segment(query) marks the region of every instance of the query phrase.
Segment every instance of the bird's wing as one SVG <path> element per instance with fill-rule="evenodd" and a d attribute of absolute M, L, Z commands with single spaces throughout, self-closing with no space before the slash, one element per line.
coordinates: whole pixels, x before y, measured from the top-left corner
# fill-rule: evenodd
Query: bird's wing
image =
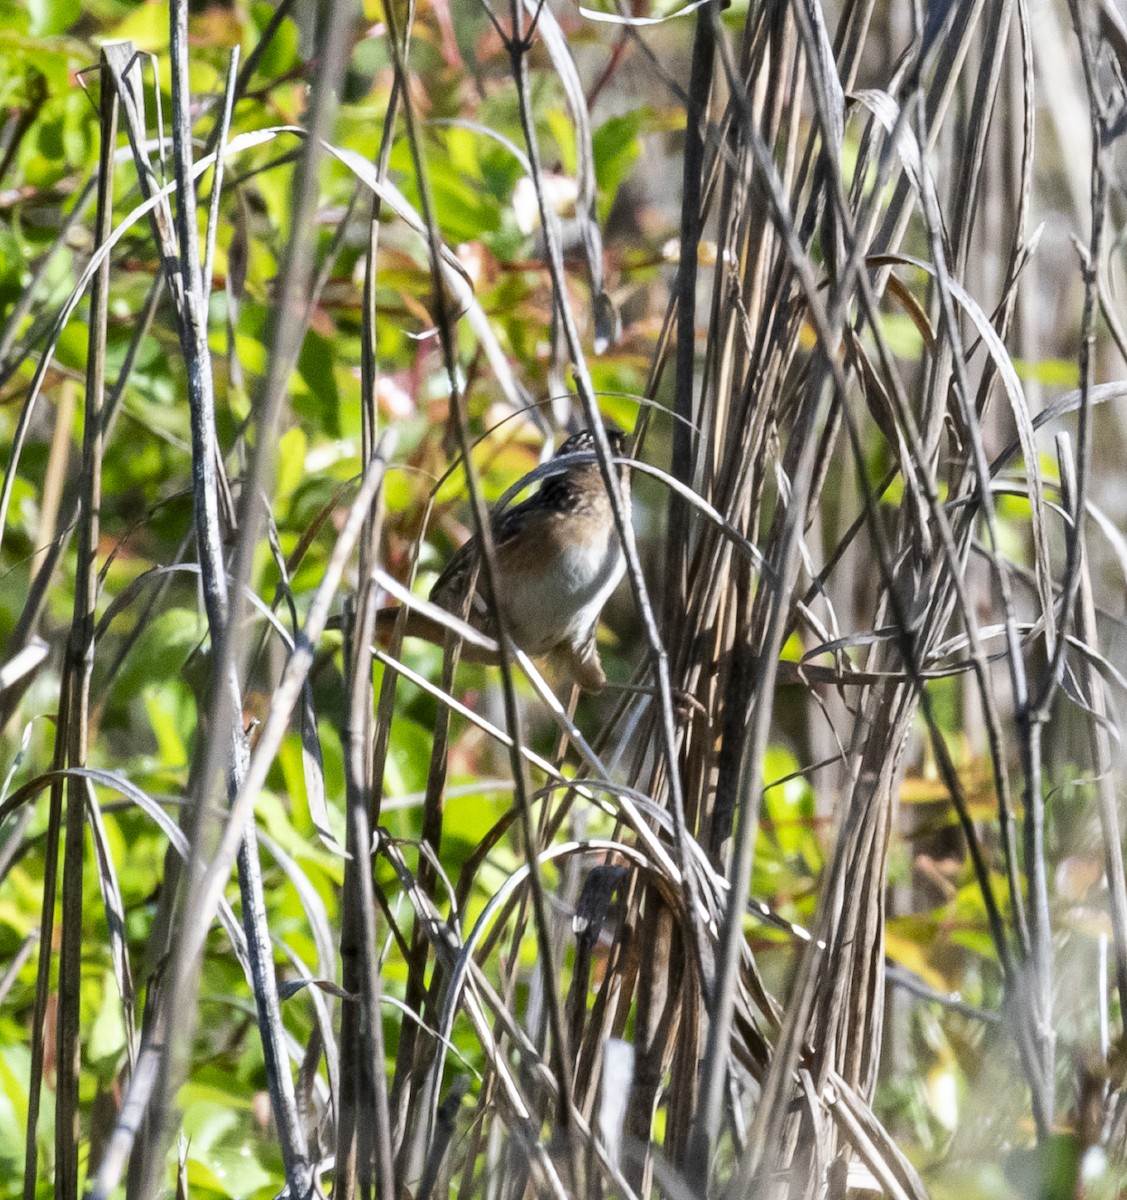
<path fill-rule="evenodd" d="M 451 612 L 460 608 L 468 582 L 474 570 L 479 564 L 479 539 L 475 534 L 455 553 L 436 580 L 431 590 L 430 599 Z M 495 549 L 502 555 L 527 525 L 530 517 L 534 517 L 538 508 L 535 496 L 523 503 L 509 507 L 499 514 L 492 514 L 490 524 Z M 476 587 L 480 591 L 480 581 Z"/>

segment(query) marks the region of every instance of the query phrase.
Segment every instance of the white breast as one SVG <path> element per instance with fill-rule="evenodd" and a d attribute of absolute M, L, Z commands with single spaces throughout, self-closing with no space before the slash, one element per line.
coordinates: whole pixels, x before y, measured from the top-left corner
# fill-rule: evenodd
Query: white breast
<path fill-rule="evenodd" d="M 545 654 L 565 642 L 580 643 L 597 622 L 600 612 L 624 574 L 625 564 L 617 534 L 612 528 L 608 538 L 600 542 L 574 544 L 561 551 L 553 571 L 521 581 L 522 612 L 506 611 L 514 639 L 521 648 L 533 655 Z"/>

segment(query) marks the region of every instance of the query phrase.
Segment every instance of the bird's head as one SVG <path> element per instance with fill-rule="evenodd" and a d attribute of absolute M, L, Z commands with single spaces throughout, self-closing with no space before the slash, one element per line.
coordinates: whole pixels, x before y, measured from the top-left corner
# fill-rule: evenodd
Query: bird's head
<path fill-rule="evenodd" d="M 556 450 L 555 457 L 584 452 L 595 452 L 595 441 L 593 433 L 590 429 L 583 429 L 567 438 Z M 626 442 L 625 433 L 616 425 L 609 422 L 604 426 L 608 442 L 614 455 L 620 456 L 625 454 Z"/>

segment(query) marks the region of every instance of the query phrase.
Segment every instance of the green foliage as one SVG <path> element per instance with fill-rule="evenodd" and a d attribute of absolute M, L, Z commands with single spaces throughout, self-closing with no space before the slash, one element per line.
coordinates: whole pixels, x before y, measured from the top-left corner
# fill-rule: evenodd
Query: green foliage
<path fill-rule="evenodd" d="M 129 591 L 98 644 L 94 671 L 90 763 L 122 773 L 176 816 L 206 724 L 211 649 L 194 573 L 144 574 L 176 563 L 191 529 L 189 425 L 181 354 L 166 300 L 147 335 L 133 346 L 136 323 L 159 264 L 144 220 L 129 231 L 114 254 L 106 371 L 112 385 L 130 355 L 131 369 L 104 456 L 100 613 Z M 3 186 L 23 189 L 0 219 L 0 316 L 8 314 L 36 273 L 37 302 L 16 330 L 16 344 L 36 345 L 87 260 L 93 208 L 88 194 L 77 201 L 97 159 L 98 41 L 124 38 L 157 55 L 162 110 L 170 112 L 167 7 L 155 4 L 37 0 L 0 11 L 0 107 L 28 117 Z M 413 46 L 413 67 L 428 81 L 425 147 L 432 198 L 444 237 L 481 256 L 480 301 L 534 383 L 547 375 L 542 345 L 547 276 L 527 263 L 533 240 L 514 223 L 511 201 L 522 172 L 511 152 L 480 129 L 522 142 L 512 89 L 494 85 L 467 107 L 468 67 L 444 60 L 439 27 L 428 14 Z M 319 584 L 358 470 L 361 247 L 350 234 L 337 248 L 291 377 L 272 510 L 299 614 Z M 229 161 L 219 219 L 209 330 L 217 390 L 219 430 L 229 472 L 238 473 L 256 434 L 245 425 L 270 355 L 274 287 L 292 229 L 293 139 L 285 134 Z M 250 993 L 223 934 L 212 931 L 200 986 L 204 1015 L 193 1054 L 194 1069 L 179 1098 L 192 1196 L 274 1195 L 282 1179 L 276 1145 L 263 1126 L 261 1050 L 251 1021 Z M 388 479 L 388 540 L 400 552 L 441 462 L 443 376 L 432 346 L 428 264 L 421 239 L 385 216 L 377 288 L 379 361 L 414 411 L 397 411 L 411 472 Z M 288 734 L 255 815 L 279 857 L 265 856 L 266 897 L 282 972 L 289 952 L 317 964 L 308 906 L 315 901 L 328 928 L 338 928 L 343 864 L 317 840 L 300 735 Z M 33 551 L 44 527 L 43 480 L 54 469 L 72 481 L 83 430 L 82 381 L 88 356 L 88 307 L 84 302 L 62 330 L 14 485 L 0 584 L 0 628 L 12 630 L 26 599 Z M 141 1003 L 156 967 L 147 949 L 171 867 L 165 835 L 126 796 L 99 791 L 109 852 L 124 906 L 126 945 Z M 84 1117 L 103 1093 L 119 1093 L 126 1067 L 125 1028 L 94 859 L 87 849 L 81 1026 Z M 36 955 L 29 956 L 0 1009 L 0 1196 L 20 1194 L 28 1066 L 26 1026 L 34 993 Z M 434 700 L 402 681 L 385 777 L 386 827 L 399 838 L 418 838 L 434 716 Z M 235 110 L 231 135 L 301 119 L 308 68 L 299 23 L 289 16 L 278 27 Z M 508 789 L 475 784 L 495 759 L 459 720 L 454 744 L 462 766 L 451 776 L 443 839 L 451 867 L 469 855 L 510 806 Z M 239 11 L 204 10 L 192 18 L 191 82 L 201 101 L 220 90 L 230 47 L 256 48 L 274 7 L 256 2 Z M 383 39 L 372 37 L 357 45 L 334 140 L 371 158 L 389 97 L 390 64 Z M 0 892 L 0 955 L 8 962 L 39 924 L 47 798 L 42 792 L 34 806 L 29 851 L 6 873 Z M 331 830 L 345 840 L 339 641 L 313 677 L 321 770 Z M 595 140 L 603 215 L 636 159 L 647 116 L 643 112 L 603 124 Z M 480 456 L 487 494 L 494 498 L 535 462 L 527 432 L 512 423 Z M 534 77 L 547 153 L 575 168 L 574 130 L 549 71 Z M 73 542 L 50 595 L 42 632 L 63 640 L 73 605 Z M 356 184 L 349 171 L 332 161 L 322 171 L 321 211 L 343 211 Z M 489 373 L 477 373 L 467 398 L 474 432 L 486 430 L 499 395 Z M 443 493 L 438 543 L 444 549 L 462 536 L 456 520 L 466 481 L 457 471 Z M 49 762 L 53 727 L 40 720 L 13 783 L 17 786 Z M 64 385 L 78 391 L 70 446 L 51 450 L 52 425 Z M 399 136 L 391 157 L 392 178 L 416 208 L 420 199 L 407 141 Z M 115 224 L 139 203 L 133 163 L 125 159 L 116 170 Z M 263 703 L 275 636 L 264 632 L 263 650 L 251 666 L 249 704 Z M 53 1155 L 50 1072 L 40 1124 L 41 1178 L 49 1180 Z M 58 676 L 55 664 L 26 700 L 30 713 L 53 713 Z M 599 368 L 608 387 L 638 389 L 642 375 L 611 357 Z M 297 997 L 285 1004 L 286 1023 L 299 1042 L 310 1037 L 310 1004 Z M 409 644 L 408 665 L 436 679 L 441 651 Z M 7 388 L 28 387 L 35 359 L 20 355 Z M 235 255 L 246 265 L 236 306 L 225 289 Z M 259 577 L 268 604 L 280 577 L 264 552 Z M 502 842 L 486 880 L 520 861 Z M 19 406 L 0 407 L 1 435 L 10 443 Z M 214 110 L 202 104 L 195 133 L 205 139 L 213 128 Z M 402 963 L 386 964 L 385 987 L 403 986 Z M 636 408 L 618 400 L 613 414 L 629 427 Z M 326 262 L 333 232 L 328 222 L 315 251 Z M 66 520 L 74 489 L 68 481 L 57 517 Z M 64 238 L 58 232 L 77 202 L 77 220 Z M 469 118 L 481 129 L 441 123 L 443 117 Z M 469 897 L 470 915 L 484 907 L 485 892 Z"/>
<path fill-rule="evenodd" d="M 84 761 L 122 783 L 90 785 L 104 829 L 105 860 L 87 829 L 81 901 L 80 1094 L 83 1163 L 97 1159 L 129 1078 L 132 1047 L 114 938 L 122 937 L 139 1023 L 166 970 L 164 936 L 182 868 L 171 834 L 194 825 L 186 804 L 216 731 L 212 646 L 195 564 L 192 439 L 184 358 L 167 294 L 144 332 L 140 318 L 162 266 L 147 219 L 135 222 L 113 249 L 106 357 L 109 385 L 123 384 L 102 457 L 95 648 Z M 373 201 L 346 161 L 321 163 L 316 224 L 303 230 L 294 215 L 300 138 L 281 131 L 227 158 L 207 312 L 220 460 L 234 506 L 220 515 L 229 559 L 247 508 L 259 504 L 271 526 L 253 561 L 241 725 L 254 743 L 277 701 L 277 679 L 326 573 L 361 480 L 363 286 Z M 143 52 L 147 120 L 171 112 L 168 6 L 131 0 L 0 0 L 0 337 L 0 436 L 14 480 L 0 558 L 0 636 L 14 638 L 50 547 L 61 547 L 35 626 L 52 651 L 0 731 L 0 770 L 9 796 L 50 770 L 76 594 L 76 513 L 93 316 L 85 298 L 59 332 L 33 410 L 24 409 L 53 324 L 90 261 L 98 153 L 99 46 L 128 38 Z M 905 836 L 871 853 L 892 884 L 878 949 L 931 995 L 895 1011 L 897 1059 L 912 1061 L 907 1077 L 886 1065 L 875 1107 L 939 1196 L 1075 1196 L 1084 1158 L 1074 1132 L 1053 1132 L 1031 1151 L 1027 1108 L 1005 1023 L 1002 966 L 978 879 L 920 718 L 905 745 L 889 747 Z M 420 4 L 409 44 L 413 94 L 434 217 L 521 388 L 541 404 L 567 386 L 538 214 L 527 206 L 522 122 L 508 56 L 480 5 Z M 345 894 L 347 696 L 341 633 L 331 629 L 316 645 L 308 686 L 254 805 L 275 969 L 284 991 L 282 1017 L 298 1058 L 316 1041 L 317 983 L 339 1027 Z M 374 336 L 378 428 L 397 432 L 396 458 L 383 486 L 380 565 L 422 595 L 469 530 L 466 464 L 457 461 L 427 242 L 385 204 L 378 214 Z M 809 667 L 864 670 L 872 647 L 893 645 L 887 604 L 879 631 L 838 624 L 820 580 L 781 650 L 785 667 L 758 787 L 737 802 L 758 801 L 750 893 L 804 928 L 818 922 L 830 853 L 855 814 L 840 811 L 848 780 L 821 774 L 812 728 L 829 713 L 830 744 L 862 691 L 803 680 Z M 676 211 L 650 211 L 652 152 L 681 180 L 664 140 L 686 135 L 682 102 L 622 92 L 602 105 L 584 62 L 607 293 L 624 313 L 623 338 L 587 364 L 605 416 L 632 430 L 650 378 L 674 271 L 664 245 L 677 229 Z M 475 958 L 509 1014 L 543 1013 L 532 977 L 540 955 L 525 887 L 504 891 L 527 862 L 507 750 L 461 712 L 452 718 L 432 895 L 439 918 L 464 937 L 488 911 Z M 175 1099 L 191 1196 L 273 1197 L 285 1183 L 252 990 L 225 926 L 208 932 L 187 1079 Z M 784 366 L 745 353 L 777 269 L 765 255 L 749 278 L 731 254 L 718 311 L 743 360 L 708 359 L 707 381 L 724 380 L 726 405 L 768 378 L 786 399 L 764 419 L 771 454 L 743 462 L 723 457 L 749 431 L 701 422 L 695 480 L 715 500 L 732 465 L 741 481 L 721 519 L 768 548 L 795 456 L 787 419 L 806 404 L 817 337 L 789 280 L 772 300 L 772 321 L 795 332 Z M 42 787 L 0 831 L 19 844 L 0 880 L 0 1200 L 22 1195 L 40 920 L 58 899 L 44 894 L 51 794 Z M 645 934 L 655 901 L 620 886 L 594 948 L 590 980 L 577 979 L 578 938 L 567 922 L 589 868 L 612 863 L 628 823 L 617 792 L 569 792 L 574 757 L 559 784 L 532 799 L 533 829 L 562 854 L 540 870 L 561 945 L 560 994 L 583 1005 L 605 977 L 619 930 Z M 856 463 L 827 462 L 822 524 L 806 527 L 799 586 L 808 586 L 861 504 L 851 469 L 873 488 L 898 468 L 876 509 L 886 537 L 921 515 L 886 400 L 871 385 L 846 398 L 865 425 Z M 1104 932 L 1095 778 L 1067 760 L 1044 785 L 1054 926 L 1086 947 Z M 455 345 L 476 474 L 490 504 L 537 464 L 542 438 L 459 309 Z M 439 704 L 430 690 L 400 677 L 383 771 L 379 831 L 418 880 L 433 864 L 421 848 Z M 970 708 L 962 647 L 933 662 L 926 693 L 973 821 L 988 833 L 986 880 L 1010 923 L 994 779 Z M 385 854 L 375 866 L 388 1077 L 414 1020 L 434 1039 L 447 983 L 434 955 L 421 974 L 430 995 L 410 995 L 413 892 Z M 322 64 L 310 57 L 310 17 L 297 5 L 275 30 L 234 109 L 229 139 L 302 121 Z M 230 51 L 257 52 L 275 5 L 192 6 L 190 64 L 196 154 L 214 133 Z M 384 7 L 370 2 L 356 30 L 331 143 L 376 162 L 393 81 Z M 533 123 L 569 236 L 576 230 L 574 178 L 585 156 L 559 73 L 537 41 L 529 58 Z M 875 360 L 878 341 L 907 373 L 932 351 L 930 276 L 902 267 L 899 294 L 857 342 Z M 300 345 L 275 347 L 280 281 L 294 243 L 304 237 L 320 272 Z M 785 998 L 806 940 L 749 910 L 743 927 L 767 985 Z M 47 993 L 48 1051 L 38 1129 L 40 1196 L 54 1189 L 54 1031 L 59 1019 L 57 912 Z M 482 1036 L 461 1006 L 449 1032 L 451 1066 L 470 1073 L 475 1104 L 500 1111 Z M 665 490 L 637 481 L 639 543 L 651 578 L 666 583 Z M 625 679 L 647 652 L 637 613 L 623 603 L 600 640 L 611 677 Z M 1022 567 L 1029 561 L 1030 497 L 998 493 L 993 550 Z M 393 122 L 388 177 L 417 213 L 424 201 L 403 117 Z M 1052 349 L 1012 363 L 1018 377 L 1052 389 L 1078 384 L 1074 361 Z M 526 746 L 553 760 L 560 730 L 519 680 Z M 119 134 L 112 225 L 122 226 L 142 201 L 125 133 Z M 585 346 L 593 345 L 589 267 L 574 236 L 565 263 Z M 455 690 L 472 713 L 496 722 L 491 669 L 463 663 Z M 678 760 L 721 745 L 722 723 L 677 714 Z M 263 383 L 279 351 L 292 366 L 277 430 L 261 427 Z M 841 181 L 871 192 L 878 172 L 850 121 Z M 856 594 L 882 595 L 875 547 L 860 540 L 846 559 Z M 947 462 L 964 448 L 948 411 L 933 497 L 956 522 Z M 819 290 L 831 287 L 829 202 L 806 247 Z M 411 639 L 400 650 L 404 666 L 437 687 L 444 651 Z M 981 1144 L 965 1143 L 978 1091 L 992 1094 L 1009 1090 Z M 277 459 L 262 496 L 241 491 L 260 442 L 276 436 Z M 643 449 L 651 462 L 669 462 L 669 420 L 658 410 Z M 655 760 L 659 735 L 641 724 L 632 767 L 632 787 Z M 597 734 L 615 701 L 584 697 L 578 723 Z M 602 1018 L 608 1031 L 634 1036 L 636 996 Z M 677 1137 L 672 1096 L 662 1095 L 653 1135 Z M 750 174 L 742 198 L 765 224 L 766 189 Z M 1062 731 L 1063 756 L 1085 757 L 1088 727 Z M 727 835 L 700 856 L 721 874 L 733 854 Z M 702 689 L 727 685 L 728 662 L 703 661 Z M 204 236 L 214 168 L 201 176 L 197 230 Z M 810 114 L 803 108 L 787 161 L 801 163 Z M 711 126 L 709 152 L 737 141 L 728 124 Z M 1108 1167 L 1090 1194 L 1111 1196 L 1123 1180 Z M 913 544 L 893 566 L 906 577 L 920 570 Z M 719 217 L 702 231 L 702 262 L 715 250 Z M 564 32 L 590 45 L 598 35 L 576 18 Z M 327 1072 L 316 1057 L 315 1103 L 323 1105 Z M 706 800 L 717 790 L 711 765 L 696 781 Z M 668 366 L 653 403 L 671 398 L 674 370 Z M 734 31 L 749 7 L 736 2 L 722 18 Z M 761 600 L 771 575 L 757 566 L 751 591 Z M 17 463 L 14 438 L 26 412 L 28 436 Z M 243 900 L 232 879 L 224 896 L 239 917 Z M 572 852 L 584 838 L 603 840 L 586 858 Z M 718 625 L 737 624 L 726 593 Z M 357 585 L 353 554 L 342 592 Z M 105 896 L 120 893 L 120 925 Z M 1056 462 L 1032 464 L 1055 482 Z M 372 668 L 377 702 L 386 668 Z M 927 389 L 922 369 L 908 404 Z M 1067 697 L 1080 694 L 1070 662 Z"/>

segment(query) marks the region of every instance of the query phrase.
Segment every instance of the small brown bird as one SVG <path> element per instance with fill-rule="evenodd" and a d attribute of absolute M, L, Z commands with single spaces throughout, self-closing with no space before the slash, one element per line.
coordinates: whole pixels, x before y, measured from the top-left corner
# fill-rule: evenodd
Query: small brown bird
<path fill-rule="evenodd" d="M 554 669 L 588 691 L 600 691 L 606 681 L 595 641 L 599 614 L 625 572 L 625 564 L 609 498 L 597 462 L 583 460 L 546 477 L 537 492 L 527 500 L 490 516 L 500 578 L 500 603 L 507 632 L 517 646 L 532 657 L 547 658 Z M 456 553 L 431 588 L 430 601 L 454 615 L 462 613 L 468 586 L 475 585 L 466 620 L 471 627 L 495 640 L 497 632 L 488 600 L 478 540 L 475 535 Z M 441 644 L 447 631 L 440 622 L 418 611 L 407 612 L 405 634 Z M 586 429 L 564 440 L 553 459 L 594 450 L 593 434 Z M 394 607 L 379 611 L 376 631 L 382 642 L 389 635 L 401 609 Z M 624 452 L 624 436 L 618 428 L 607 427 L 607 438 L 616 457 Z M 471 661 L 496 662 L 496 655 L 466 644 L 463 655 Z M 630 497 L 628 467 L 619 468 L 619 482 L 627 505 Z"/>

